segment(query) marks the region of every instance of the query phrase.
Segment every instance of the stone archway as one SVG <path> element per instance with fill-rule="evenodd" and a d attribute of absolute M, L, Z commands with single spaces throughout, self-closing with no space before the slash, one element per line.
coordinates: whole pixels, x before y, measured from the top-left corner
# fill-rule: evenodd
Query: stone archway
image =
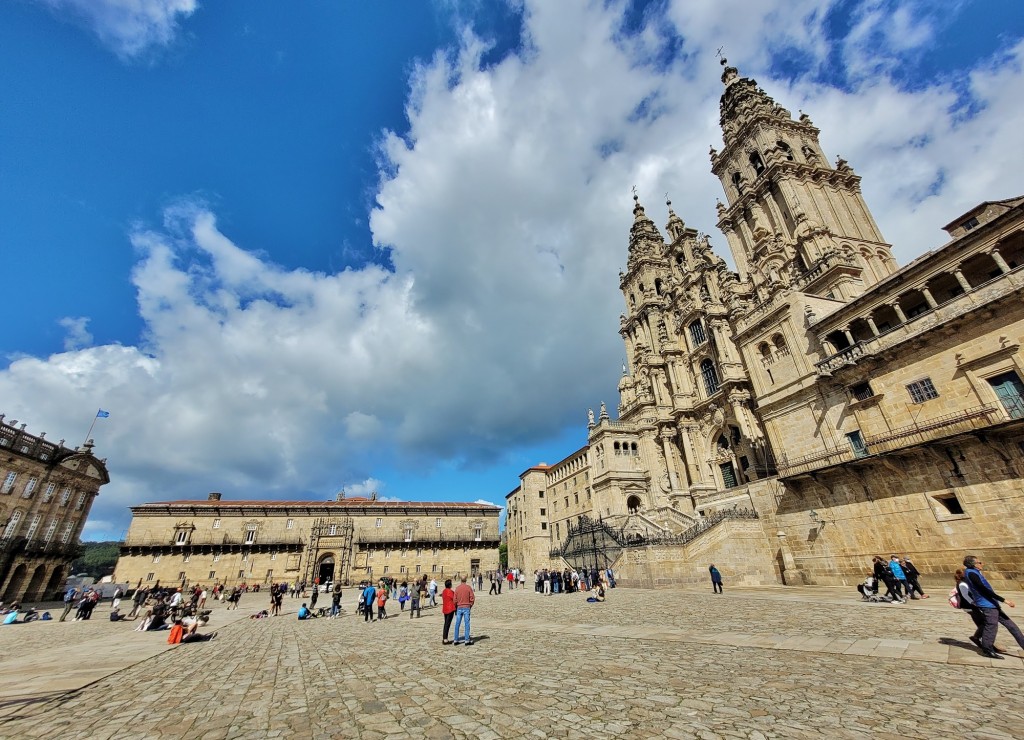
<path fill-rule="evenodd" d="M 18 600 L 28 569 L 26 565 L 22 562 L 14 571 L 2 596 L 2 600 L 9 603 Z"/>
<path fill-rule="evenodd" d="M 335 569 L 336 561 L 334 553 L 326 553 L 318 558 L 316 568 L 314 572 L 319 584 L 323 585 L 334 580 L 336 574 Z"/>
<path fill-rule="evenodd" d="M 640 497 L 634 494 L 628 497 L 626 503 L 628 513 L 633 514 L 637 513 L 640 511 L 642 504 Z"/>
<path fill-rule="evenodd" d="M 39 565 L 34 570 L 24 595 L 23 600 L 37 600 L 41 598 L 43 585 L 46 577 L 46 565 Z"/>
<path fill-rule="evenodd" d="M 63 583 L 63 567 L 57 566 L 52 572 L 41 599 L 47 600 L 61 594 Z"/>

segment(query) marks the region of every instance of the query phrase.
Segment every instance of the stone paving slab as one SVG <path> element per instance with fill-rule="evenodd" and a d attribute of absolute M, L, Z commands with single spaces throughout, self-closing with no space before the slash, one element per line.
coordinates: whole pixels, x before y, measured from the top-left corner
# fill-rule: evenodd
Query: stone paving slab
<path fill-rule="evenodd" d="M 1024 660 L 990 661 L 964 645 L 972 626 L 965 614 L 923 603 L 877 609 L 826 591 L 803 589 L 783 592 L 730 590 L 722 597 L 691 591 L 611 590 L 605 604 L 587 604 L 581 595 L 541 596 L 519 590 L 496 597 L 480 595 L 473 611 L 474 646 L 441 646 L 439 609 L 427 609 L 420 620 L 404 616 L 369 624 L 353 617 L 298 623 L 290 599 L 283 617 L 254 621 L 244 618 L 263 605 L 213 615 L 221 624 L 217 641 L 166 648 L 166 632 L 132 635 L 131 626 L 99 621 L 47 625 L 45 632 L 33 624 L 0 630 L 0 674 L 63 682 L 67 673 L 35 656 L 67 653 L 66 668 L 75 669 L 103 650 L 122 658 L 121 669 L 72 691 L 8 698 L 0 709 L 0 738 L 252 738 L 275 737 L 332 738 L 679 737 L 806 738 L 837 737 L 1024 737 L 1024 717 L 1017 701 L 1024 683 Z"/>

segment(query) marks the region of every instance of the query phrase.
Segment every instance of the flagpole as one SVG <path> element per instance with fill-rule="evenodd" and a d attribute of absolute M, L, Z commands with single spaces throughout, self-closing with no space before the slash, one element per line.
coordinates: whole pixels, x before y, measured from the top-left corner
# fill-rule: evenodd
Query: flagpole
<path fill-rule="evenodd" d="M 88 443 L 97 419 L 99 417 L 97 412 L 93 419 L 83 443 L 83 446 Z"/>

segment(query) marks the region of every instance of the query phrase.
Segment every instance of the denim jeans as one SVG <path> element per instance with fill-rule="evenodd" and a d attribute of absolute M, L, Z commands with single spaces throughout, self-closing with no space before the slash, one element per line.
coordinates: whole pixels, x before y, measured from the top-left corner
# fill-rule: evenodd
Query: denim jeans
<path fill-rule="evenodd" d="M 465 625 L 463 642 L 470 642 L 470 619 L 471 607 L 459 607 L 456 611 L 454 631 L 454 642 L 460 642 L 459 635 L 460 627 L 464 619 Z"/>

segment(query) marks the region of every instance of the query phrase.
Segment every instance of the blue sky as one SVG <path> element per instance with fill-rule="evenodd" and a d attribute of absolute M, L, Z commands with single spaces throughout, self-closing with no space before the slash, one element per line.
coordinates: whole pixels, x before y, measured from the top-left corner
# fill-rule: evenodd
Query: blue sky
<path fill-rule="evenodd" d="M 718 47 L 789 109 L 809 112 L 831 157 L 842 154 L 864 178 L 865 197 L 902 263 L 942 242 L 938 227 L 979 201 L 1024 193 L 1024 164 L 1017 129 L 1024 113 L 1024 7 L 1008 0 L 943 2 L 587 2 L 201 3 L 190 0 L 17 0 L 0 5 L 0 244 L 8 305 L 17 311 L 0 329 L 0 410 L 51 437 L 79 441 L 99 406 L 111 411 L 93 434 L 113 473 L 86 527 L 87 539 L 121 535 L 132 503 L 221 492 L 230 498 L 327 498 L 341 487 L 397 499 L 502 501 L 525 466 L 556 461 L 586 443 L 586 409 L 606 401 L 614 416 L 620 359 L 618 271 L 624 266 L 633 184 L 656 221 L 664 223 L 666 190 L 680 215 L 727 251 L 713 224 L 720 187 L 708 170 L 707 147 L 717 143 Z"/>

